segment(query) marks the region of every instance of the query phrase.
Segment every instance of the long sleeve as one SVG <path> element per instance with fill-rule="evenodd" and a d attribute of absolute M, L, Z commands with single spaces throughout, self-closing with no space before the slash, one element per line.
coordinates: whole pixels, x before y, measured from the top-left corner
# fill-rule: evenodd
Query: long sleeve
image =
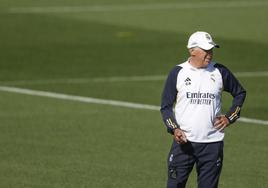
<path fill-rule="evenodd" d="M 234 123 L 240 116 L 240 111 L 246 97 L 246 91 L 232 73 L 224 66 L 220 64 L 215 64 L 215 67 L 218 68 L 221 73 L 223 80 L 224 91 L 229 92 L 233 97 L 233 99 L 231 107 L 227 113 L 226 112 L 226 116 L 230 122 L 230 123 Z"/>
<path fill-rule="evenodd" d="M 177 66 L 172 69 L 167 78 L 162 94 L 161 109 L 161 113 L 163 121 L 165 124 L 167 128 L 167 131 L 172 134 L 174 129 L 179 127 L 178 123 L 176 121 L 174 114 L 173 107 L 177 97 L 177 86 L 176 88 L 177 82 L 177 78 L 178 74 L 182 67 L 178 66 Z"/>

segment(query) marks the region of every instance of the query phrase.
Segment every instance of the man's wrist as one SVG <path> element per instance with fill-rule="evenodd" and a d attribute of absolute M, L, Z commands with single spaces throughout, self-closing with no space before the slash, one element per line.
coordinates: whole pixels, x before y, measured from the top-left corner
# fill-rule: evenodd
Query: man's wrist
<path fill-rule="evenodd" d="M 173 136 L 176 130 L 181 130 L 179 129 L 181 128 L 177 127 L 172 130 L 173 134 Z"/>
<path fill-rule="evenodd" d="M 224 115 L 227 120 L 228 120 L 229 124 L 228 125 L 232 124 L 233 123 L 229 118 L 227 115 Z"/>

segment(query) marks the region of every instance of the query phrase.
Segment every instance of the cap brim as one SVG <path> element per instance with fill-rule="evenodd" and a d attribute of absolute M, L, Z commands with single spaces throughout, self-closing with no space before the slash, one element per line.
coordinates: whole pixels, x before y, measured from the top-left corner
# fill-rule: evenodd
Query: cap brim
<path fill-rule="evenodd" d="M 209 50 L 215 47 L 217 48 L 221 47 L 219 45 L 213 42 L 209 42 L 211 43 L 207 43 L 202 45 L 197 46 L 205 50 Z"/>
<path fill-rule="evenodd" d="M 215 47 L 218 48 L 219 48 L 221 47 L 217 44 L 213 42 L 209 42 L 211 43 L 200 44 L 202 45 L 196 43 L 196 44 L 189 45 L 188 43 L 187 47 L 188 49 L 196 47 L 198 47 L 205 50 L 209 50 Z"/>
<path fill-rule="evenodd" d="M 217 44 L 213 42 L 210 42 L 210 45 L 211 43 L 214 47 L 219 48 L 221 47 Z"/>
<path fill-rule="evenodd" d="M 214 46 L 214 45 L 207 43 L 206 44 L 200 45 L 198 47 L 204 50 L 209 50 L 215 47 Z"/>

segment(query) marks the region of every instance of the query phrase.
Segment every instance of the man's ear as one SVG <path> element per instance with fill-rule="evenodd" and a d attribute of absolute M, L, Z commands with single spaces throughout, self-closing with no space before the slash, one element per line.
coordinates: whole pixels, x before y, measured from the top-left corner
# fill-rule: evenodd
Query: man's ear
<path fill-rule="evenodd" d="M 189 52 L 191 56 L 195 56 L 195 52 L 194 48 L 190 48 L 192 49 L 189 49 Z"/>

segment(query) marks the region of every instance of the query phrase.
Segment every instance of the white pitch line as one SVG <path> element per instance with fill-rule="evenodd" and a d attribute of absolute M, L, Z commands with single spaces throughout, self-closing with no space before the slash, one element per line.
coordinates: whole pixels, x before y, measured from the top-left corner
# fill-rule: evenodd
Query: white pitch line
<path fill-rule="evenodd" d="M 78 96 L 51 92 L 44 91 L 40 91 L 28 89 L 18 88 L 14 87 L 0 86 L 0 91 L 15 93 L 24 94 L 34 96 L 38 96 L 52 98 L 66 100 L 83 102 L 84 103 L 89 103 L 107 105 L 122 107 L 137 109 L 152 110 L 157 111 L 161 110 L 159 106 L 144 104 L 127 102 L 114 100 L 99 99 L 95 98 Z M 268 121 L 264 120 L 254 119 L 242 117 L 237 121 L 248 123 L 250 123 L 264 125 L 268 125 Z"/>
<path fill-rule="evenodd" d="M 206 2 L 184 3 L 161 3 L 145 4 L 141 4 L 109 5 L 74 6 L 66 6 L 32 7 L 17 7 L 11 8 L 7 11 L 10 13 L 21 14 L 26 13 L 68 13 L 91 12 L 103 12 L 126 11 L 135 11 L 158 10 L 168 10 L 185 9 L 189 9 L 212 8 L 233 8 L 252 7 L 267 6 L 268 2 L 262 1 L 233 1 L 231 2 Z"/>
<path fill-rule="evenodd" d="M 234 72 L 235 76 L 240 77 L 264 77 L 268 76 L 268 71 L 262 71 L 260 72 L 239 72 L 235 73 Z"/>
<path fill-rule="evenodd" d="M 77 101 L 87 103 L 99 104 L 117 106 L 131 108 L 143 109 L 152 110 L 159 110 L 161 109 L 157 106 L 143 104 L 126 102 L 122 101 L 110 100 L 100 99 L 88 97 L 79 96 L 71 95 L 64 94 L 51 92 L 43 91 L 39 91 L 35 90 L 27 89 L 12 87 L 4 86 L 0 86 L 0 91 L 23 94 L 35 96 L 39 96 L 51 98 L 61 99 L 66 100 Z"/>
<path fill-rule="evenodd" d="M 125 76 L 119 77 L 110 77 L 90 78 L 75 78 L 61 79 L 41 80 L 26 80 L 6 81 L 0 81 L 0 84 L 5 85 L 35 85 L 56 84 L 83 84 L 92 83 L 97 82 L 95 83 L 108 82 L 129 82 L 150 81 L 164 81 L 167 77 L 168 76 L 160 75 L 147 75 L 143 76 L 133 76 L 123 77 Z M 268 75 L 268 71 L 263 71 L 261 72 L 240 72 L 234 73 L 237 77 L 241 78 L 246 77 L 267 77 Z"/>
<path fill-rule="evenodd" d="M 239 121 L 247 123 L 259 124 L 264 125 L 268 125 L 268 121 L 264 120 L 255 119 L 243 117 L 242 116 L 239 120 L 238 118 Z"/>

